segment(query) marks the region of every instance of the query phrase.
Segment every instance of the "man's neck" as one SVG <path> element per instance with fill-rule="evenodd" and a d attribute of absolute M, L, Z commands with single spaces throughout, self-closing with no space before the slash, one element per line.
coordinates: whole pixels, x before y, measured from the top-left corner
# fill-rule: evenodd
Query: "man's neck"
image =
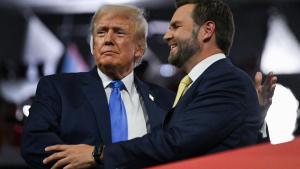
<path fill-rule="evenodd" d="M 133 68 L 124 69 L 120 70 L 121 69 L 116 69 L 116 68 L 112 66 L 110 67 L 106 66 L 108 67 L 102 67 L 98 66 L 98 67 L 102 72 L 113 80 L 120 80 L 127 76 L 128 75 L 133 71 Z"/>
<path fill-rule="evenodd" d="M 217 48 L 213 48 L 211 49 L 205 49 L 200 51 L 202 52 L 198 53 L 197 53 L 193 56 L 183 65 L 182 69 L 187 73 L 189 73 L 194 67 L 196 65 L 205 59 L 215 54 L 219 53 L 223 53 L 223 51 Z"/>

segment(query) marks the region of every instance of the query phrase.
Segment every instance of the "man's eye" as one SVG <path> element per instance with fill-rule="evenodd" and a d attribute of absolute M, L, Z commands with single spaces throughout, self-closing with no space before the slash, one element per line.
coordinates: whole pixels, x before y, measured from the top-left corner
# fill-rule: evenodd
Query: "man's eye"
<path fill-rule="evenodd" d="M 180 27 L 179 25 L 175 25 L 174 24 L 173 29 L 176 29 Z"/>
<path fill-rule="evenodd" d="M 105 31 L 97 31 L 97 34 L 100 35 L 104 35 L 105 33 Z"/>
<path fill-rule="evenodd" d="M 178 28 L 182 26 L 176 23 L 172 23 L 171 25 L 170 23 L 169 29 L 174 30 L 178 29 Z"/>
<path fill-rule="evenodd" d="M 126 33 L 123 31 L 117 31 L 116 33 L 119 35 L 124 35 Z"/>

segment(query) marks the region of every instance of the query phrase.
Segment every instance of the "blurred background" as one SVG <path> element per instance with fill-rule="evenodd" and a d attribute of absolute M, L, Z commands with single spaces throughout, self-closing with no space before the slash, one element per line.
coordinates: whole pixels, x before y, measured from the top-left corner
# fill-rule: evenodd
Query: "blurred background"
<path fill-rule="evenodd" d="M 161 85 L 175 91 L 183 73 L 167 63 L 169 49 L 167 45 L 162 39 L 163 35 L 167 28 L 175 8 L 173 0 L 0 0 L 0 7 L 0 133 L 0 168 L 27 168 L 19 153 L 20 142 L 23 126 L 28 115 L 28 110 L 35 94 L 36 86 L 40 77 L 46 75 L 65 72 L 77 72 L 90 70 L 95 64 L 89 48 L 89 35 L 90 21 L 93 14 L 101 5 L 111 3 L 136 5 L 145 9 L 149 25 L 148 48 L 141 65 L 135 70 L 142 79 Z M 278 77 L 278 83 L 275 93 L 272 106 L 268 112 L 266 120 L 268 124 L 270 137 L 274 144 L 291 140 L 300 133 L 297 123 L 299 111 L 300 85 L 300 0 L 226 0 L 233 12 L 235 18 L 236 30 L 233 47 L 229 56 L 233 63 L 245 71 L 254 79 L 255 71 L 261 71 L 265 74 L 272 70 Z"/>

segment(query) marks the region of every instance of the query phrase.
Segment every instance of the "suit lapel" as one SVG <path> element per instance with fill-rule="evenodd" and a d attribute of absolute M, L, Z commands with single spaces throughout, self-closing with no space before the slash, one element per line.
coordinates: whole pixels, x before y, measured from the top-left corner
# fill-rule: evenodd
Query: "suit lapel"
<path fill-rule="evenodd" d="M 200 76 L 188 89 L 184 95 L 180 98 L 176 106 L 167 112 L 167 114 L 163 122 L 163 127 L 167 127 L 168 124 L 173 123 L 171 122 L 173 118 L 172 118 L 178 111 L 180 113 L 184 112 L 185 107 L 192 101 L 190 100 L 194 98 L 193 97 L 192 95 L 196 92 L 195 91 L 200 82 L 203 77 L 204 76 Z"/>
<path fill-rule="evenodd" d="M 82 88 L 93 110 L 97 123 L 97 127 L 102 138 L 104 142 L 104 144 L 109 144 L 112 142 L 111 139 L 111 129 L 108 104 L 103 84 L 97 73 L 97 69 L 95 68 L 89 72 L 89 77 L 83 80 L 82 81 Z"/>
<path fill-rule="evenodd" d="M 226 64 L 230 63 L 230 60 L 226 58 L 227 59 L 222 59 L 215 62 L 204 71 L 202 75 L 197 78 L 196 80 L 190 87 L 186 92 L 180 99 L 174 109 L 173 107 L 172 110 L 168 112 L 166 119 L 165 118 L 164 124 L 168 123 L 171 115 L 172 117 L 173 112 L 183 112 L 183 109 L 188 105 L 186 104 L 190 103 L 193 98 L 193 96 L 192 95 L 197 92 L 195 92 L 196 90 L 201 84 L 202 79 L 207 76 L 211 73 L 215 71 L 222 71 L 222 69 L 215 69 L 215 66 L 221 64 Z"/>
<path fill-rule="evenodd" d="M 165 115 L 164 110 L 159 107 L 156 103 L 156 95 L 153 94 L 155 93 L 151 93 L 150 87 L 145 83 L 140 80 L 135 76 L 135 83 L 137 87 L 137 90 L 141 96 L 143 100 L 147 115 L 148 115 L 148 121 L 150 125 L 151 130 L 152 132 L 154 128 L 161 124 L 163 120 Z"/>

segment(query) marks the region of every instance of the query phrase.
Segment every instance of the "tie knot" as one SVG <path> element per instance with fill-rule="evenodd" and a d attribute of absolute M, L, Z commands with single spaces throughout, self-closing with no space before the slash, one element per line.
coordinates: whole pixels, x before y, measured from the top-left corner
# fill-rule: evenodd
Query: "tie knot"
<path fill-rule="evenodd" d="M 125 86 L 121 80 L 114 80 L 116 81 L 112 81 L 110 84 L 111 87 L 113 88 L 117 88 L 121 90 L 125 88 Z"/>
<path fill-rule="evenodd" d="M 179 82 L 185 85 L 186 86 L 187 86 L 192 83 L 192 79 L 187 75 Z"/>

